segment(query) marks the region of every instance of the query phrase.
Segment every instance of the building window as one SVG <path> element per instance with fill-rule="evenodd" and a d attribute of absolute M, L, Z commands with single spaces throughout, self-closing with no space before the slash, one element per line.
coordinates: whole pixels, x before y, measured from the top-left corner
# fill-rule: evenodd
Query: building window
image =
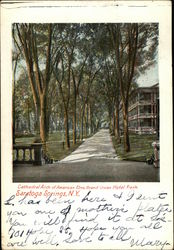
<path fill-rule="evenodd" d="M 132 128 L 136 128 L 137 126 L 137 120 L 132 120 L 134 121 L 129 121 L 129 127 Z"/>
<path fill-rule="evenodd" d="M 140 93 L 139 98 L 140 101 L 151 101 L 151 93 Z"/>
<path fill-rule="evenodd" d="M 140 126 L 143 127 L 151 127 L 151 119 L 145 118 L 144 119 L 140 119 Z"/>
<path fill-rule="evenodd" d="M 140 114 L 150 114 L 151 112 L 151 105 L 146 105 L 144 106 L 140 106 L 140 110 L 139 108 L 140 111 Z"/>

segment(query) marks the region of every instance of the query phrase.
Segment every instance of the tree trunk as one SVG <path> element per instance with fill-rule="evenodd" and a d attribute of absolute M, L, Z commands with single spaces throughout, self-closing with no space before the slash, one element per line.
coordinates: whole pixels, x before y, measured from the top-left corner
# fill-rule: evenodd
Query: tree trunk
<path fill-rule="evenodd" d="M 46 99 L 44 95 L 42 95 L 40 99 L 41 110 L 40 111 L 40 136 L 43 143 L 46 143 L 47 136 L 46 125 Z"/>
<path fill-rule="evenodd" d="M 30 117 L 29 104 L 28 102 L 28 132 L 31 133 L 31 128 Z"/>
<path fill-rule="evenodd" d="M 112 119 L 112 135 L 115 136 L 115 121 L 116 123 L 115 118 L 115 109 L 113 110 Z"/>
<path fill-rule="evenodd" d="M 40 103 L 39 96 L 38 96 L 36 88 L 34 78 L 35 80 L 33 69 L 33 63 L 29 61 L 29 60 L 27 56 L 24 51 L 25 60 L 26 62 L 28 75 L 31 89 L 33 97 L 33 99 L 35 110 L 35 122 L 34 127 L 36 134 L 36 138 L 38 139 L 39 137 L 40 131 L 39 127 L 40 129 L 40 124 L 39 120 L 40 118 L 40 105 L 41 105 Z"/>
<path fill-rule="evenodd" d="M 73 120 L 73 145 L 77 144 L 76 143 L 76 93 L 74 93 L 74 105 Z"/>
<path fill-rule="evenodd" d="M 85 136 L 87 139 L 88 133 L 88 106 L 86 103 L 85 108 Z"/>
<path fill-rule="evenodd" d="M 120 141 L 120 137 L 119 124 L 119 106 L 117 103 L 115 110 L 115 136 L 118 141 Z"/>
<path fill-rule="evenodd" d="M 92 135 L 93 131 L 92 124 L 92 116 L 91 105 L 89 105 L 89 135 Z"/>
<path fill-rule="evenodd" d="M 80 111 L 78 116 L 78 112 L 76 112 L 76 141 L 78 137 L 78 140 L 80 140 Z"/>
<path fill-rule="evenodd" d="M 39 137 L 40 135 L 40 121 L 39 123 L 40 119 L 40 105 L 35 104 L 35 122 L 34 127 L 36 135 L 36 137 Z"/>
<path fill-rule="evenodd" d="M 48 102 L 48 97 L 46 94 L 46 104 L 45 108 L 46 114 L 46 134 L 48 140 L 50 126 L 51 112 L 51 103 Z M 52 123 L 52 128 L 54 131 L 54 127 Z"/>
<path fill-rule="evenodd" d="M 94 127 L 93 118 L 91 118 L 91 124 L 90 122 L 91 130 L 91 135 L 95 134 L 94 133 Z"/>
<path fill-rule="evenodd" d="M 16 85 L 15 87 L 16 82 L 15 79 L 17 66 L 19 55 L 18 53 L 16 60 L 15 61 L 13 72 L 13 100 L 12 98 L 13 102 L 13 125 L 12 123 L 13 129 L 13 144 L 15 144 L 15 120 L 16 116 L 15 105 L 15 89 Z"/>
<path fill-rule="evenodd" d="M 82 115 L 81 122 L 81 140 L 83 140 L 83 117 Z"/>
<path fill-rule="evenodd" d="M 76 143 L 76 110 L 74 110 L 73 119 L 73 145 L 77 144 Z"/>
<path fill-rule="evenodd" d="M 82 108 L 81 121 L 81 140 L 83 140 L 83 127 L 84 113 L 84 107 Z"/>
<path fill-rule="evenodd" d="M 65 138 L 66 148 L 69 149 L 70 147 L 69 132 L 69 121 L 68 112 L 65 108 L 64 115 L 64 120 L 65 134 Z"/>
<path fill-rule="evenodd" d="M 126 108 L 124 104 L 123 107 L 123 121 L 124 137 L 124 149 L 126 152 L 130 152 L 130 143 L 129 138 L 128 123 L 128 111 L 127 106 Z"/>
<path fill-rule="evenodd" d="M 112 118 L 111 111 L 109 111 L 109 130 L 111 134 L 112 132 Z"/>

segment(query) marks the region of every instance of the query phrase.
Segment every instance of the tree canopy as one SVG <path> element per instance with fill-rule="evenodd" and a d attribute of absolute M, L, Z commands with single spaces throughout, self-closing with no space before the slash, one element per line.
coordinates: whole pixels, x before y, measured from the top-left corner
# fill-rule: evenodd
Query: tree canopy
<path fill-rule="evenodd" d="M 129 98 L 132 90 L 137 86 L 136 81 L 140 74 L 156 62 L 158 43 L 158 24 L 152 23 L 99 23 L 93 24 L 81 23 L 69 23 L 37 24 L 15 23 L 12 28 L 13 42 L 13 83 L 14 87 L 13 120 L 14 133 L 25 130 L 32 131 L 45 143 L 51 131 L 63 129 L 65 131 L 66 147 L 70 148 L 70 138 L 69 134 L 72 129 L 73 133 L 73 143 L 76 143 L 77 137 L 83 139 L 84 136 L 88 136 L 96 131 L 101 125 L 103 121 L 108 122 L 111 132 L 119 139 L 120 135 L 119 114 L 123 113 L 123 127 L 125 151 L 130 151 L 128 120 L 128 114 Z"/>

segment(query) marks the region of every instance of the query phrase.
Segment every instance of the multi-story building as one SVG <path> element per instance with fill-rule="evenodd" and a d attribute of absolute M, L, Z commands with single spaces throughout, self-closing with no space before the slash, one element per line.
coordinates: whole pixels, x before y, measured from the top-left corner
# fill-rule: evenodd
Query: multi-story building
<path fill-rule="evenodd" d="M 149 134 L 158 133 L 159 131 L 159 84 L 156 84 L 150 87 L 140 87 L 134 90 L 131 95 L 129 105 L 128 111 L 129 131 L 132 132 L 141 134 L 144 133 L 151 133 Z M 121 116 L 120 118 L 120 122 L 122 120 Z"/>

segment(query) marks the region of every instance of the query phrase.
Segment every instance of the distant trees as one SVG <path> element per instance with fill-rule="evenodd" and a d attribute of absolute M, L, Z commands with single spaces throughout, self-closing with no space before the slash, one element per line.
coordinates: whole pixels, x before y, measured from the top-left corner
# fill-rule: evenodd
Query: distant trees
<path fill-rule="evenodd" d="M 107 112 L 110 123 L 110 130 L 115 137 L 119 140 L 120 136 L 120 111 L 123 114 L 124 138 L 125 151 L 130 151 L 130 147 L 128 127 L 128 113 L 129 97 L 132 90 L 136 85 L 136 77 L 154 62 L 158 39 L 158 26 L 154 24 L 58 24 L 13 24 L 13 67 L 14 73 L 13 84 L 18 87 L 17 92 L 25 86 L 28 93 L 27 97 L 23 99 L 18 96 L 18 104 L 21 108 L 19 114 L 23 109 L 28 110 L 25 116 L 28 126 L 28 130 L 31 130 L 31 113 L 35 118 L 35 131 L 40 137 L 43 143 L 47 142 L 49 131 L 56 129 L 63 129 L 65 133 L 66 148 L 70 148 L 70 129 L 72 129 L 73 140 L 73 144 L 76 144 L 77 136 L 82 139 L 98 129 Z M 19 61 L 27 74 L 27 79 L 23 78 L 21 69 L 17 67 Z M 16 116 L 14 112 L 13 120 L 15 125 Z M 23 80 L 26 84 L 21 84 Z M 15 106 L 17 102 L 14 101 Z"/>

